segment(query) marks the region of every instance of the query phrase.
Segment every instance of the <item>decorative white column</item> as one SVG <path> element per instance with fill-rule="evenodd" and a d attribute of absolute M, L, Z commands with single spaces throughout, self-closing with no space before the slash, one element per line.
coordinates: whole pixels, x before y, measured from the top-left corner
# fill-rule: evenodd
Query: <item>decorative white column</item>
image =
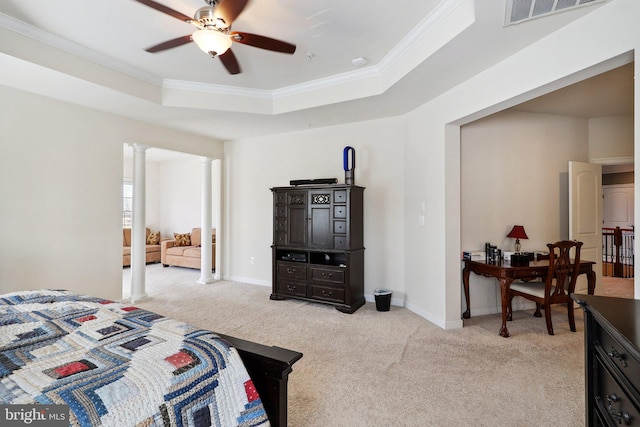
<path fill-rule="evenodd" d="M 212 206 L 216 206 L 215 215 L 213 216 L 214 222 L 212 227 L 216 229 L 215 260 L 215 265 L 214 280 L 221 280 L 223 269 L 222 256 L 224 243 L 223 222 L 222 223 L 223 216 L 222 212 L 223 176 L 222 162 L 219 158 L 213 161 L 213 173 L 217 178 L 214 182 L 216 185 L 213 191 L 212 202 Z"/>
<path fill-rule="evenodd" d="M 132 220 L 131 266 L 131 294 L 130 298 L 131 302 L 139 301 L 146 298 L 145 285 L 146 252 L 146 151 L 148 147 L 138 144 L 130 144 L 134 151 L 133 191 Z"/>
<path fill-rule="evenodd" d="M 200 284 L 208 284 L 214 282 L 212 271 L 212 247 L 211 243 L 212 235 L 212 159 L 205 156 L 202 160 L 201 187 L 201 276 L 196 282 Z"/>

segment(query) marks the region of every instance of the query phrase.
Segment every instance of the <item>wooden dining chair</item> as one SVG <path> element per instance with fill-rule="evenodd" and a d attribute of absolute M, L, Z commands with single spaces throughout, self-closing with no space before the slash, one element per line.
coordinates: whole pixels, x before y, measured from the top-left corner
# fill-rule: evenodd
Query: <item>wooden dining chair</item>
<path fill-rule="evenodd" d="M 508 318 L 512 319 L 512 298 L 518 296 L 536 302 L 536 309 L 534 316 L 541 317 L 540 309 L 544 307 L 547 329 L 549 334 L 554 335 L 551 317 L 550 305 L 563 303 L 567 305 L 569 323 L 571 331 L 575 332 L 574 306 L 570 294 L 574 292 L 579 269 L 581 247 L 584 243 L 576 241 L 561 241 L 551 244 L 547 244 L 549 251 L 549 268 L 545 279 L 541 282 L 515 282 L 511 284 L 509 297 Z"/>

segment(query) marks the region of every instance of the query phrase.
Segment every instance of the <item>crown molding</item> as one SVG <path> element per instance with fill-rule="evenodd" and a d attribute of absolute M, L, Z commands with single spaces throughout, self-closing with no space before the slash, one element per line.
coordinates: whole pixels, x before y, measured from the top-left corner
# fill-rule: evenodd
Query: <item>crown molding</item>
<path fill-rule="evenodd" d="M 468 0 L 446 0 L 441 2 L 413 29 L 406 35 L 402 41 L 383 58 L 379 65 L 380 70 L 383 73 L 404 56 L 416 54 L 415 50 L 422 41 L 429 37 L 432 30 L 452 13 L 466 4 L 473 8 L 473 3 Z"/>
<path fill-rule="evenodd" d="M 368 67 L 339 74 L 298 84 L 274 90 L 273 95 L 274 99 L 287 97 L 321 90 L 368 79 L 380 76 L 380 70 L 378 66 L 373 65 Z"/>
<path fill-rule="evenodd" d="M 163 89 L 171 89 L 224 95 L 272 99 L 273 97 L 273 91 L 269 90 L 249 88 L 233 86 L 212 84 L 189 81 L 170 79 L 165 79 L 162 83 Z"/>

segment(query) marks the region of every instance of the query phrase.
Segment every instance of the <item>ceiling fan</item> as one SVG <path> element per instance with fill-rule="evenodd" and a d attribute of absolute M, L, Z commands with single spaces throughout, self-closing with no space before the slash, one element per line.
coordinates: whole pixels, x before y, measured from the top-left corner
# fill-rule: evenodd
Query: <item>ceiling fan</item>
<path fill-rule="evenodd" d="M 197 10 L 192 18 L 153 0 L 134 0 L 149 7 L 192 25 L 197 28 L 194 33 L 176 38 L 145 49 L 146 52 L 155 53 L 183 45 L 194 41 L 199 48 L 213 57 L 219 57 L 224 66 L 230 74 L 237 74 L 241 72 L 237 59 L 230 48 L 233 42 L 239 43 L 272 51 L 290 54 L 295 52 L 296 46 L 292 44 L 264 36 L 243 32 L 231 31 L 231 24 L 243 11 L 249 0 L 204 0 L 207 5 Z"/>

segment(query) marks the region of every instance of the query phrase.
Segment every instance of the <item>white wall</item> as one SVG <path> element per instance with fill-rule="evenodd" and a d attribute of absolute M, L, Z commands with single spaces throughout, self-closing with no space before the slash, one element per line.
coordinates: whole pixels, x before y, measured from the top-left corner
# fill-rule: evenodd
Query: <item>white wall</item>
<path fill-rule="evenodd" d="M 169 130 L 0 86 L 0 199 L 0 234 L 5 244 L 0 247 L 0 291 L 5 292 L 25 289 L 62 288 L 114 299 L 121 298 L 122 278 L 122 213 L 123 143 L 131 142 L 222 158 L 222 143 L 210 139 Z"/>
<path fill-rule="evenodd" d="M 160 162 L 156 163 L 161 172 L 158 177 L 159 187 L 159 202 L 161 232 L 161 236 L 173 238 L 173 233 L 190 233 L 193 228 L 201 226 L 201 159 L 196 156 L 192 159 Z"/>
<path fill-rule="evenodd" d="M 622 116 L 605 117 L 590 119 L 588 124 L 589 128 L 589 157 L 592 159 L 615 158 L 632 159 L 634 152 L 634 124 L 632 115 L 626 115 Z"/>
<path fill-rule="evenodd" d="M 225 267 L 229 279 L 271 286 L 271 245 L 273 241 L 273 211 L 271 187 L 288 185 L 291 179 L 320 178 L 337 178 L 339 183 L 344 183 L 343 150 L 345 146 L 353 146 L 356 152 L 355 184 L 366 187 L 364 194 L 365 294 L 371 299 L 375 288 L 384 287 L 393 290 L 394 304 L 401 304 L 405 294 L 404 285 L 402 232 L 403 228 L 402 184 L 404 121 L 400 118 L 386 119 L 262 138 L 256 138 L 225 143 L 225 194 L 232 202 L 225 213 L 228 249 Z M 250 257 L 255 257 L 255 265 L 250 263 Z"/>
<path fill-rule="evenodd" d="M 514 239 L 505 238 L 514 224 L 524 225 L 529 239 L 521 241 L 523 251 L 547 250 L 546 243 L 568 238 L 568 160 L 588 161 L 587 119 L 507 110 L 463 126 L 461 132 L 461 244 L 463 250 L 484 250 L 484 242 L 490 242 L 504 251 L 513 251 Z M 474 275 L 470 276 L 471 310 L 474 315 L 501 312 L 500 293 L 496 280 Z"/>

